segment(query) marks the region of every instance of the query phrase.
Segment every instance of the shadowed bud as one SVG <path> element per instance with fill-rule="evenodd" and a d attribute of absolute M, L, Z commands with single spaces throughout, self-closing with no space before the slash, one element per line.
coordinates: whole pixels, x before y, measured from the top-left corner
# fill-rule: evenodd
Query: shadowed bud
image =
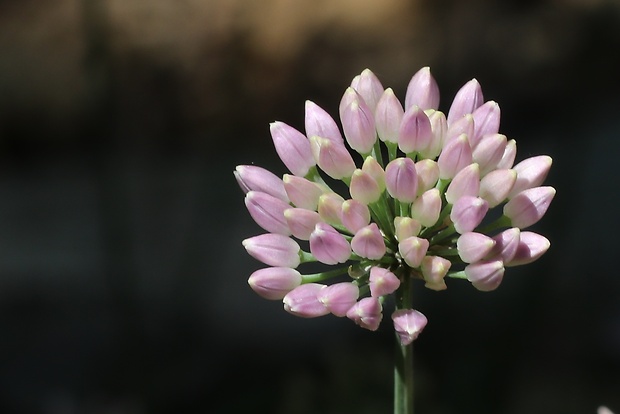
<path fill-rule="evenodd" d="M 296 241 L 284 235 L 272 233 L 266 233 L 243 240 L 242 244 L 251 256 L 265 264 L 273 266 L 296 268 L 300 263 L 300 247 Z"/>
<path fill-rule="evenodd" d="M 484 176 L 495 169 L 502 158 L 507 144 L 507 139 L 505 135 L 499 134 L 491 134 L 483 137 L 473 151 L 472 155 L 473 161 L 478 163 L 480 166 L 480 175 Z"/>
<path fill-rule="evenodd" d="M 442 204 L 441 197 L 439 190 L 435 188 L 432 188 L 421 195 L 412 203 L 411 210 L 411 216 L 420 222 L 424 227 L 432 227 L 436 223 L 440 216 Z"/>
<path fill-rule="evenodd" d="M 411 79 L 407 88 L 405 102 L 405 110 L 406 110 L 414 105 L 418 106 L 424 110 L 429 109 L 437 109 L 439 105 L 440 95 L 438 86 L 432 75 L 429 67 L 422 67 Z"/>
<path fill-rule="evenodd" d="M 320 290 L 317 294 L 317 298 L 333 315 L 340 317 L 344 317 L 349 309 L 356 303 L 359 296 L 359 289 L 357 285 L 349 282 L 343 282 L 339 283 L 335 283 Z"/>
<path fill-rule="evenodd" d="M 451 141 L 464 134 L 468 137 L 469 141 L 473 135 L 475 127 L 474 126 L 474 120 L 473 115 L 468 114 L 456 121 L 448 127 L 445 138 L 444 142 L 444 146 Z M 472 146 L 470 141 L 470 146 Z"/>
<path fill-rule="evenodd" d="M 350 258 L 351 252 L 351 248 L 349 244 L 342 234 L 326 223 L 317 223 L 315 229 L 310 236 L 309 241 L 310 251 L 315 258 L 322 263 L 332 265 L 345 262 Z"/>
<path fill-rule="evenodd" d="M 351 101 L 342 111 L 341 119 L 345 137 L 351 148 L 361 154 L 369 154 L 372 150 L 377 137 L 376 134 L 374 117 L 372 112 L 361 97 L 357 96 L 357 94 L 351 87 L 344 93 L 350 93 L 356 95 L 356 98 Z"/>
<path fill-rule="evenodd" d="M 445 198 L 448 203 L 453 204 L 460 198 L 464 196 L 470 196 L 477 197 L 479 192 L 480 182 L 480 175 L 479 166 L 477 163 L 473 163 L 458 172 L 449 185 L 445 193 Z"/>
<path fill-rule="evenodd" d="M 484 100 L 481 87 L 479 83 L 476 79 L 472 79 L 463 85 L 457 92 L 450 107 L 448 114 L 447 119 L 449 125 L 453 123 L 467 114 L 472 114 L 479 106 L 483 104 Z"/>
<path fill-rule="evenodd" d="M 292 234 L 284 217 L 284 211 L 291 207 L 288 203 L 268 194 L 256 191 L 249 191 L 245 197 L 245 204 L 251 216 L 258 225 L 268 232 L 282 234 L 288 236 Z"/>
<path fill-rule="evenodd" d="M 472 155 L 472 150 L 470 146 L 466 135 L 464 133 L 446 144 L 437 161 L 440 173 L 439 176 L 442 179 L 451 179 L 463 168 L 471 164 L 473 160 Z"/>
<path fill-rule="evenodd" d="M 374 73 L 369 69 L 364 69 L 361 74 L 355 77 L 351 83 L 351 87 L 356 90 L 358 94 L 362 97 L 369 108 L 374 112 L 381 97 L 384 91 L 383 85 Z"/>
<path fill-rule="evenodd" d="M 360 300 L 347 311 L 346 316 L 353 321 L 359 326 L 372 331 L 376 331 L 378 328 L 382 319 L 382 306 L 378 299 L 372 296 L 363 298 Z"/>
<path fill-rule="evenodd" d="M 361 169 L 356 169 L 353 173 L 351 177 L 350 187 L 349 190 L 352 198 L 361 202 L 367 205 L 378 201 L 382 193 L 382 192 L 377 183 L 368 173 L 366 173 Z"/>
<path fill-rule="evenodd" d="M 435 186 L 439 178 L 439 168 L 436 161 L 429 159 L 423 159 L 415 163 L 416 171 L 418 179 L 418 183 L 417 194 L 419 195 Z"/>
<path fill-rule="evenodd" d="M 495 207 L 505 201 L 517 178 L 517 173 L 511 169 L 499 169 L 490 172 L 482 178 L 480 185 L 479 196 L 488 202 L 489 208 Z"/>
<path fill-rule="evenodd" d="M 488 205 L 486 201 L 478 197 L 464 196 L 459 198 L 453 206 L 450 216 L 456 231 L 460 234 L 473 231 L 482 221 L 488 210 Z"/>
<path fill-rule="evenodd" d="M 464 270 L 468 280 L 470 281 L 475 288 L 481 291 L 491 291 L 496 289 L 502 281 L 505 269 L 501 260 L 494 260 L 492 261 L 481 261 L 467 265 Z"/>
<path fill-rule="evenodd" d="M 421 266 L 421 272 L 426 283 L 424 286 L 432 290 L 439 291 L 447 289 L 444 278 L 451 266 L 451 262 L 447 259 L 437 256 L 425 256 L 422 261 Z"/>
<path fill-rule="evenodd" d="M 371 296 L 379 298 L 381 296 L 393 293 L 400 285 L 400 280 L 396 275 L 387 269 L 376 266 L 370 268 L 369 284 Z"/>
<path fill-rule="evenodd" d="M 516 155 L 516 141 L 513 139 L 507 142 L 505 150 L 501 160 L 497 165 L 496 169 L 509 169 L 513 166 Z"/>
<path fill-rule="evenodd" d="M 321 218 L 326 222 L 333 225 L 339 225 L 342 223 L 341 218 L 342 205 L 344 202 L 344 198 L 338 194 L 333 192 L 332 192 L 322 194 L 319 198 L 318 208 L 318 212 Z"/>
<path fill-rule="evenodd" d="M 268 267 L 270 268 L 259 269 L 252 273 L 248 280 L 248 284 L 257 294 L 266 299 L 273 300 L 279 300 L 284 298 L 286 294 L 300 285 L 302 281 L 302 277 L 300 273 L 294 269 L 287 267 Z"/>
<path fill-rule="evenodd" d="M 289 200 L 297 207 L 306 209 L 316 211 L 319 198 L 325 190 L 318 184 L 301 177 L 285 174 L 282 180 L 284 184 L 284 187 Z"/>
<path fill-rule="evenodd" d="M 238 165 L 233 173 L 241 189 L 246 193 L 250 191 L 257 191 L 269 194 L 283 201 L 288 203 L 289 199 L 286 193 L 282 180 L 271 172 L 261 167 L 250 165 Z"/>
<path fill-rule="evenodd" d="M 299 317 L 310 318 L 318 317 L 326 315 L 330 313 L 329 309 L 320 301 L 319 301 L 317 296 L 326 286 L 326 285 L 315 283 L 309 283 L 296 287 L 284 296 L 283 300 L 284 308 L 287 312 Z"/>
<path fill-rule="evenodd" d="M 399 242 L 398 249 L 401 256 L 408 265 L 413 268 L 419 267 L 429 247 L 429 241 L 426 239 L 413 236 Z"/>
<path fill-rule="evenodd" d="M 351 176 L 356 167 L 351 155 L 344 145 L 336 143 L 326 138 L 315 136 L 311 136 L 309 140 L 312 152 L 318 166 L 328 175 L 332 178 L 337 179 L 347 178 Z"/>
<path fill-rule="evenodd" d="M 385 170 L 386 188 L 389 194 L 400 201 L 410 203 L 414 201 L 417 195 L 417 174 L 414 161 L 409 158 L 404 158 L 397 158 L 388 163 Z"/>
<path fill-rule="evenodd" d="M 316 224 L 324 221 L 317 212 L 301 208 L 289 208 L 284 211 L 284 216 L 288 226 L 293 236 L 301 240 L 309 240 L 311 234 L 314 230 Z"/>
<path fill-rule="evenodd" d="M 328 139 L 336 144 L 343 145 L 344 141 L 337 124 L 331 116 L 327 112 L 312 101 L 307 100 L 305 108 L 305 128 L 307 137 L 317 136 Z"/>
<path fill-rule="evenodd" d="M 386 251 L 385 243 L 382 235 L 376 223 L 372 223 L 357 231 L 351 241 L 351 249 L 359 256 L 374 260 L 379 260 L 385 255 Z"/>
<path fill-rule="evenodd" d="M 514 257 L 520 243 L 520 229 L 515 227 L 505 230 L 492 237 L 495 242 L 495 245 L 489 254 L 490 259 L 501 260 L 505 263 L 511 261 Z"/>
<path fill-rule="evenodd" d="M 385 172 L 381 166 L 374 157 L 369 156 L 364 160 L 361 170 L 370 175 L 376 182 L 378 186 L 381 193 L 385 190 Z"/>
<path fill-rule="evenodd" d="M 555 188 L 548 186 L 529 188 L 521 192 L 512 198 L 509 202 L 505 204 L 503 209 L 504 215 L 510 218 L 512 225 L 521 229 L 528 227 L 536 223 L 543 217 L 556 193 Z"/>
<path fill-rule="evenodd" d="M 414 236 L 418 236 L 421 230 L 422 224 L 417 220 L 410 217 L 405 217 L 397 216 L 394 220 L 395 232 L 395 236 L 398 241 L 404 240 L 409 237 Z"/>
<path fill-rule="evenodd" d="M 431 123 L 428 117 L 422 109 L 416 105 L 412 105 L 404 114 L 399 131 L 398 145 L 399 149 L 405 153 L 421 152 L 427 149 L 431 143 L 432 137 L 432 132 Z"/>
<path fill-rule="evenodd" d="M 393 312 L 391 317 L 392 317 L 394 328 L 402 346 L 406 346 L 412 343 L 422 331 L 428 322 L 426 317 L 419 311 L 412 309 L 400 309 Z"/>
<path fill-rule="evenodd" d="M 377 105 L 375 112 L 375 124 L 378 136 L 381 141 L 385 142 L 398 143 L 398 134 L 402 120 L 404 115 L 404 111 L 400 102 L 390 87 L 384 91 Z"/>
<path fill-rule="evenodd" d="M 457 240 L 457 246 L 459 257 L 466 263 L 473 263 L 481 260 L 490 253 L 497 242 L 490 237 L 476 232 L 464 232 Z"/>
<path fill-rule="evenodd" d="M 545 155 L 528 158 L 520 162 L 513 167 L 517 174 L 516 182 L 507 198 L 511 198 L 520 192 L 524 190 L 542 185 L 547 176 L 552 164 L 552 158 Z"/>
<path fill-rule="evenodd" d="M 439 155 L 444 145 L 448 128 L 446 118 L 444 112 L 433 110 L 427 110 L 426 112 L 429 118 L 433 135 L 429 146 L 426 150 L 421 152 L 422 157 L 434 159 Z"/>
<path fill-rule="evenodd" d="M 474 132 L 470 139 L 471 148 L 476 148 L 483 136 L 498 133 L 500 124 L 500 109 L 498 104 L 494 101 L 488 101 L 479 107 L 473 112 L 474 124 L 475 127 Z"/>
<path fill-rule="evenodd" d="M 506 267 L 518 266 L 530 263 L 541 257 L 550 247 L 550 241 L 545 237 L 537 233 L 526 231 L 521 232 L 518 246 L 514 257 L 511 261 L 505 264 Z"/>
<path fill-rule="evenodd" d="M 354 199 L 351 199 L 344 201 L 341 207 L 341 216 L 342 224 L 353 234 L 370 223 L 370 211 L 366 204 Z"/>
<path fill-rule="evenodd" d="M 292 127 L 282 122 L 277 121 L 270 124 L 270 130 L 275 149 L 279 157 L 290 172 L 298 176 L 305 176 L 308 172 L 316 163 L 312 155 L 309 141 L 303 134 Z"/>

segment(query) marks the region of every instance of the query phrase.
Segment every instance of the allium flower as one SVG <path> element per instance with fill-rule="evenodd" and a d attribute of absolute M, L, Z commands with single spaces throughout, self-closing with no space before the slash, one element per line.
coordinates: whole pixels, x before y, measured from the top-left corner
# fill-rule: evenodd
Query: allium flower
<path fill-rule="evenodd" d="M 248 282 L 258 295 L 271 300 L 283 300 L 285 311 L 300 317 L 316 317 L 330 314 L 350 319 L 362 328 L 375 331 L 388 311 L 397 337 L 403 347 L 415 340 L 428 322 L 426 316 L 413 308 L 411 291 L 416 279 L 427 288 L 438 291 L 448 288 L 450 278 L 467 280 L 479 291 L 498 289 L 509 267 L 531 263 L 541 257 L 550 247 L 549 239 L 528 229 L 545 215 L 555 194 L 555 188 L 543 185 L 553 161 L 548 155 L 534 156 L 516 163 L 516 141 L 500 133 L 500 106 L 493 100 L 484 101 L 481 85 L 473 78 L 457 92 L 446 114 L 439 109 L 439 88 L 427 66 L 412 76 L 403 102 L 367 68 L 344 91 L 339 108 L 340 124 L 315 102 L 306 101 L 304 133 L 278 120 L 269 125 L 274 148 L 288 171 L 280 176 L 257 166 L 241 165 L 233 172 L 245 196 L 246 208 L 263 232 L 242 241 L 249 254 L 268 267 L 254 271 Z M 317 273 L 307 273 L 307 262 L 324 268 Z M 390 311 L 386 304 L 395 304 Z"/>

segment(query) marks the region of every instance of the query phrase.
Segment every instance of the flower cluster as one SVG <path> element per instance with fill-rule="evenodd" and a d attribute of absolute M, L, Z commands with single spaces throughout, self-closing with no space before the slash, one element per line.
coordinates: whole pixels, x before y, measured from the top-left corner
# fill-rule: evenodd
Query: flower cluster
<path fill-rule="evenodd" d="M 391 314 L 395 330 L 403 346 L 412 342 L 426 325 L 426 316 L 411 307 L 411 282 L 416 279 L 422 280 L 427 288 L 439 291 L 447 288 L 446 278 L 466 279 L 480 291 L 492 291 L 500 285 L 506 268 L 533 262 L 548 250 L 550 243 L 544 236 L 525 229 L 539 221 L 546 212 L 555 194 L 555 188 L 542 185 L 552 164 L 550 156 L 534 156 L 515 164 L 516 142 L 499 133 L 500 109 L 496 101 L 484 101 L 480 84 L 473 78 L 458 90 L 446 115 L 439 110 L 439 90 L 429 68 L 419 69 L 409 82 L 403 106 L 390 87 L 385 90 L 378 78 L 368 68 L 355 77 L 342 96 L 339 109 L 342 130 L 331 116 L 314 102 L 305 101 L 305 134 L 283 122 L 272 122 L 270 129 L 275 150 L 290 173 L 279 177 L 262 167 L 251 165 L 239 165 L 233 173 L 245 194 L 245 204 L 252 218 L 266 233 L 245 239 L 242 244 L 251 256 L 269 266 L 255 271 L 249 278 L 249 286 L 265 299 L 283 300 L 285 311 L 301 317 L 315 317 L 330 314 L 351 319 L 363 328 L 375 331 L 381 323 L 386 298 L 394 298 L 394 309 Z M 336 267 L 317 273 L 303 274 L 297 269 L 310 261 Z M 347 195 L 334 190 L 336 185 L 349 190 Z"/>

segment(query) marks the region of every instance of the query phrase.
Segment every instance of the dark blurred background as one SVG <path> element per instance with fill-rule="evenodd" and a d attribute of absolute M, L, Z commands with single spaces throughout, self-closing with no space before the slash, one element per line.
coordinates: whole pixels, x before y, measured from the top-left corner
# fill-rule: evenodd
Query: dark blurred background
<path fill-rule="evenodd" d="M 286 171 L 274 152 L 267 124 L 279 119 L 303 130 L 304 99 L 311 99 L 335 115 L 340 98 L 353 76 L 370 67 L 402 100 L 409 79 L 420 67 L 429 65 L 441 88 L 444 112 L 459 87 L 474 76 L 481 82 L 486 99 L 497 100 L 502 108 L 502 132 L 518 141 L 518 159 L 549 153 L 555 161 L 547 182 L 559 191 L 546 217 L 532 228 L 552 239 L 552 249 L 535 264 L 509 270 L 499 290 L 485 294 L 458 280 L 439 293 L 420 288 L 414 293 L 417 306 L 431 321 L 415 345 L 417 411 L 423 414 L 478 413 L 593 414 L 601 404 L 620 413 L 620 276 L 616 271 L 619 193 L 617 165 L 620 149 L 620 2 L 608 0 L 487 1 L 335 0 L 0 0 L 0 412 L 9 414 L 332 413 L 389 413 L 392 408 L 392 331 L 388 318 L 377 333 L 362 330 L 349 321 L 330 316 L 313 320 L 298 319 L 283 311 L 281 303 L 262 300 L 249 289 L 246 277 L 261 265 L 246 254 L 240 240 L 262 232 L 248 215 L 232 172 L 236 165 L 255 163 L 282 175 Z"/>

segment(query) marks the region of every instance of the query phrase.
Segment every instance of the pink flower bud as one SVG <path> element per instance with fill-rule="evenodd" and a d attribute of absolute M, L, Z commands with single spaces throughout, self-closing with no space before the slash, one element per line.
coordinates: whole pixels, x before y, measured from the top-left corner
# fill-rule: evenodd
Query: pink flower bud
<path fill-rule="evenodd" d="M 491 291 L 496 289 L 502 281 L 505 269 L 501 260 L 494 260 L 490 261 L 480 261 L 467 265 L 464 270 L 468 280 L 470 281 L 475 288 L 481 291 Z"/>
<path fill-rule="evenodd" d="M 342 234 L 326 223 L 317 223 L 315 229 L 310 236 L 309 241 L 310 251 L 315 258 L 322 263 L 332 265 L 345 262 L 350 258 L 351 252 L 351 248 L 349 244 Z"/>
<path fill-rule="evenodd" d="M 349 190 L 352 198 L 361 202 L 367 205 L 378 201 L 381 196 L 382 192 L 377 183 L 369 174 L 360 169 L 356 169 L 353 173 L 351 177 L 350 187 Z"/>
<path fill-rule="evenodd" d="M 550 241 L 545 237 L 536 233 L 527 231 L 523 231 L 520 235 L 519 245 L 518 245 L 517 250 L 513 259 L 504 265 L 507 267 L 517 266 L 530 263 L 541 257 L 550 247 Z"/>
<path fill-rule="evenodd" d="M 446 118 L 444 113 L 440 111 L 433 111 L 427 110 L 427 114 L 431 123 L 431 127 L 433 135 L 431 142 L 426 150 L 421 152 L 422 157 L 430 159 L 435 159 L 440 153 L 444 145 L 448 128 Z"/>
<path fill-rule="evenodd" d="M 391 317 L 392 317 L 394 328 L 402 346 L 406 346 L 412 343 L 424 329 L 427 323 L 427 318 L 419 311 L 411 309 L 400 309 L 393 312 Z"/>
<path fill-rule="evenodd" d="M 353 234 L 370 223 L 370 211 L 366 204 L 354 199 L 350 199 L 343 202 L 341 209 L 341 216 L 342 224 Z"/>
<path fill-rule="evenodd" d="M 296 268 L 300 263 L 300 247 L 296 241 L 284 235 L 272 233 L 266 233 L 243 240 L 242 244 L 250 255 L 256 259 L 268 265 L 273 266 Z"/>
<path fill-rule="evenodd" d="M 308 172 L 310 168 L 317 165 L 312 155 L 309 141 L 303 134 L 292 127 L 282 122 L 277 121 L 270 124 L 270 131 L 275 148 L 278 155 L 289 171 L 298 176 L 305 176 Z"/>
<path fill-rule="evenodd" d="M 382 319 L 382 306 L 378 299 L 372 296 L 363 298 L 347 311 L 346 316 L 361 327 L 375 332 L 378 328 Z"/>
<path fill-rule="evenodd" d="M 363 99 L 370 109 L 374 112 L 381 97 L 384 91 L 384 89 L 378 77 L 369 69 L 364 69 L 359 76 L 355 77 L 351 84 L 351 87 L 356 90 Z"/>
<path fill-rule="evenodd" d="M 359 256 L 374 260 L 379 260 L 385 255 L 386 251 L 385 243 L 382 235 L 376 223 L 372 223 L 367 226 L 357 231 L 351 241 L 351 247 L 354 253 Z"/>
<path fill-rule="evenodd" d="M 381 141 L 385 142 L 398 143 L 398 134 L 403 116 L 404 116 L 404 111 L 400 102 L 390 87 L 384 91 L 377 105 L 375 112 L 375 124 L 378 136 Z"/>
<path fill-rule="evenodd" d="M 342 223 L 341 218 L 342 205 L 344 202 L 344 198 L 338 194 L 333 192 L 329 192 L 323 194 L 319 197 L 318 212 L 321 218 L 326 222 L 333 225 L 339 225 Z"/>
<path fill-rule="evenodd" d="M 301 177 L 285 174 L 282 179 L 286 193 L 294 206 L 301 208 L 316 211 L 319 198 L 325 190 L 318 184 Z"/>
<path fill-rule="evenodd" d="M 417 195 L 417 174 L 414 161 L 409 158 L 401 158 L 397 158 L 388 163 L 385 170 L 386 188 L 389 194 L 400 201 L 410 203 L 414 201 Z"/>
<path fill-rule="evenodd" d="M 405 102 L 405 110 L 415 105 L 419 106 L 422 110 L 431 109 L 437 109 L 439 105 L 440 95 L 438 86 L 432 75 L 429 67 L 422 67 L 411 79 L 407 88 Z"/>
<path fill-rule="evenodd" d="M 336 143 L 326 138 L 315 136 L 310 136 L 310 144 L 312 153 L 319 167 L 328 175 L 332 178 L 337 179 L 347 178 L 351 176 L 356 167 L 350 153 L 343 144 Z"/>
<path fill-rule="evenodd" d="M 417 193 L 419 195 L 432 188 L 435 186 L 439 178 L 439 168 L 436 161 L 429 159 L 423 159 L 415 163 L 418 180 L 418 184 Z"/>
<path fill-rule="evenodd" d="M 241 189 L 246 193 L 250 191 L 257 191 L 269 194 L 283 201 L 288 203 L 289 199 L 285 191 L 283 183 L 281 179 L 271 172 L 261 167 L 250 165 L 238 165 L 233 173 Z"/>
<path fill-rule="evenodd" d="M 420 107 L 413 105 L 404 114 L 399 131 L 398 145 L 400 150 L 407 154 L 426 150 L 430 145 L 432 138 L 432 132 L 431 123 L 428 117 Z"/>
<path fill-rule="evenodd" d="M 378 186 L 381 193 L 385 190 L 385 172 L 381 166 L 373 156 L 369 156 L 365 158 L 362 167 L 362 171 L 370 175 L 374 179 Z"/>
<path fill-rule="evenodd" d="M 481 87 L 479 83 L 476 79 L 472 79 L 463 85 L 457 92 L 450 107 L 447 118 L 448 124 L 450 125 L 467 114 L 472 114 L 479 106 L 483 104 L 484 100 Z"/>
<path fill-rule="evenodd" d="M 245 197 L 245 204 L 251 216 L 257 224 L 265 230 L 269 232 L 281 234 L 288 236 L 292 234 L 284 217 L 284 211 L 291 207 L 288 203 L 268 194 L 256 191 L 249 191 Z"/>
<path fill-rule="evenodd" d="M 499 169 L 490 172 L 482 178 L 480 185 L 479 196 L 488 202 L 489 208 L 495 207 L 505 201 L 517 178 L 517 173 L 511 169 Z"/>
<path fill-rule="evenodd" d="M 460 234 L 473 231 L 482 221 L 488 210 L 488 203 L 484 200 L 482 198 L 469 196 L 460 197 L 453 206 L 450 216 L 456 231 Z"/>
<path fill-rule="evenodd" d="M 374 117 L 372 112 L 360 96 L 353 100 L 342 110 L 342 125 L 346 139 L 352 149 L 361 154 L 369 154 L 372 150 L 377 137 L 376 134 Z M 348 88 L 353 94 L 358 95 L 352 88 Z"/>
<path fill-rule="evenodd" d="M 287 224 L 293 236 L 301 240 L 309 240 L 311 234 L 314 230 L 316 224 L 323 221 L 323 220 L 317 212 L 300 208 L 289 208 L 284 211 L 284 216 Z"/>
<path fill-rule="evenodd" d="M 517 148 L 516 147 L 516 141 L 513 139 L 508 141 L 501 160 L 497 165 L 496 169 L 508 169 L 512 168 L 516 155 Z"/>
<path fill-rule="evenodd" d="M 470 146 L 466 135 L 464 133 L 446 144 L 437 161 L 440 173 L 439 176 L 442 179 L 451 179 L 463 168 L 471 164 L 473 160 L 472 155 L 472 150 Z"/>
<path fill-rule="evenodd" d="M 432 227 L 438 221 L 441 211 L 442 204 L 440 192 L 437 188 L 433 188 L 426 191 L 412 203 L 411 210 L 411 216 L 418 221 L 425 227 Z"/>
<path fill-rule="evenodd" d="M 422 224 L 417 220 L 410 217 L 404 217 L 398 216 L 394 218 L 395 233 L 396 239 L 400 241 L 412 236 L 418 236 L 421 230 Z"/>
<path fill-rule="evenodd" d="M 444 142 L 444 146 L 461 135 L 466 135 L 470 141 L 470 146 L 474 147 L 471 144 L 471 137 L 473 136 L 475 128 L 473 115 L 467 114 L 461 118 L 457 120 L 448 127 L 445 138 Z"/>
<path fill-rule="evenodd" d="M 421 266 L 421 271 L 425 281 L 425 287 L 437 291 L 439 291 L 447 289 L 444 278 L 451 266 L 451 262 L 447 259 L 437 256 L 425 256 L 422 261 Z"/>
<path fill-rule="evenodd" d="M 474 123 L 475 129 L 473 134 L 470 139 L 471 148 L 476 148 L 483 136 L 493 134 L 497 134 L 499 130 L 500 120 L 500 109 L 498 104 L 494 101 L 487 101 L 473 112 Z"/>
<path fill-rule="evenodd" d="M 317 296 L 326 286 L 326 285 L 315 283 L 308 283 L 299 286 L 290 291 L 283 299 L 284 309 L 288 312 L 296 316 L 307 318 L 311 318 L 323 316 L 330 313 L 329 309 L 320 301 Z"/>
<path fill-rule="evenodd" d="M 524 190 L 542 185 L 547 176 L 552 164 L 552 158 L 545 155 L 528 158 L 520 162 L 513 167 L 517 174 L 516 182 L 507 198 L 511 198 L 520 192 Z"/>
<path fill-rule="evenodd" d="M 476 232 L 464 232 L 457 240 L 457 248 L 459 256 L 464 263 L 473 263 L 481 260 L 490 253 L 497 242 L 490 237 Z"/>
<path fill-rule="evenodd" d="M 426 239 L 413 236 L 399 242 L 398 249 L 401 256 L 408 265 L 413 268 L 419 267 L 429 247 L 429 241 Z"/>
<path fill-rule="evenodd" d="M 300 273 L 294 269 L 287 267 L 270 267 L 257 270 L 251 274 L 248 280 L 248 284 L 257 294 L 266 299 L 273 300 L 280 300 L 289 292 L 300 285 L 302 281 L 302 277 Z"/>
<path fill-rule="evenodd" d="M 492 237 L 495 242 L 495 245 L 489 254 L 491 260 L 495 259 L 497 260 L 501 260 L 505 263 L 510 262 L 515 256 L 520 244 L 520 229 L 515 227 L 503 231 Z"/>
<path fill-rule="evenodd" d="M 331 116 L 327 112 L 312 101 L 307 100 L 305 107 L 305 128 L 307 137 L 318 136 L 329 140 L 335 144 L 343 145 L 344 141 L 337 124 Z"/>
<path fill-rule="evenodd" d="M 505 204 L 503 209 L 504 215 L 510 218 L 512 225 L 521 229 L 528 227 L 536 223 L 543 217 L 556 193 L 555 188 L 548 186 L 536 187 L 524 190 L 512 198 L 509 202 Z"/>
<path fill-rule="evenodd" d="M 454 176 L 445 193 L 446 201 L 451 204 L 453 204 L 460 198 L 464 196 L 470 196 L 477 197 L 479 192 L 480 182 L 480 173 L 479 166 L 477 163 L 473 163 L 462 169 Z"/>
<path fill-rule="evenodd" d="M 359 289 L 357 285 L 349 282 L 341 282 L 326 287 L 320 290 L 317 294 L 317 298 L 333 315 L 340 317 L 344 317 L 349 309 L 356 304 L 359 294 Z"/>
<path fill-rule="evenodd" d="M 499 134 L 490 134 L 483 137 L 473 151 L 472 155 L 473 161 L 478 163 L 480 166 L 480 175 L 484 176 L 495 169 L 502 158 L 507 144 L 507 139 L 505 135 Z"/>
<path fill-rule="evenodd" d="M 400 280 L 396 275 L 387 269 L 376 266 L 370 268 L 369 283 L 371 296 L 379 298 L 378 297 L 390 294 L 397 290 L 400 285 Z"/>

